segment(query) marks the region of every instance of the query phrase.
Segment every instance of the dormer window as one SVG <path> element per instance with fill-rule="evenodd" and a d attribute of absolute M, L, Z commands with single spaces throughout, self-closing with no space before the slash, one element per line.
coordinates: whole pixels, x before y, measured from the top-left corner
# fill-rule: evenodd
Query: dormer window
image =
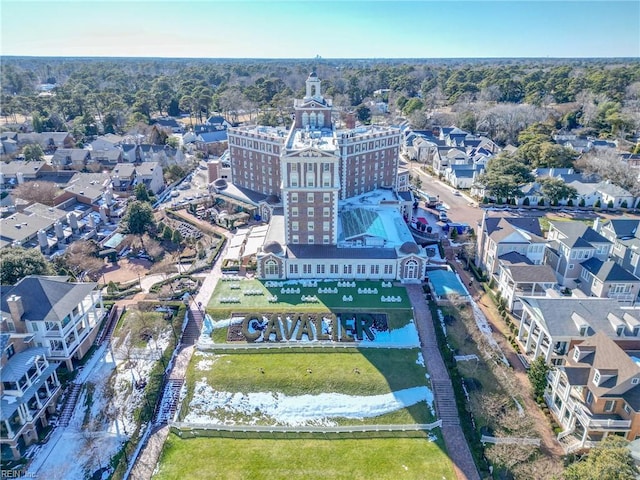
<path fill-rule="evenodd" d="M 636 385 L 640 383 L 640 378 L 636 377 L 635 377 L 631 379 L 631 383 L 632 385 Z"/>
<path fill-rule="evenodd" d="M 580 326 L 580 330 L 579 332 L 580 336 L 584 336 L 583 337 L 587 335 L 588 326 L 586 325 L 582 325 Z"/>
<path fill-rule="evenodd" d="M 624 331 L 624 326 L 618 326 L 616 330 L 616 333 L 619 337 L 623 335 Z"/>
<path fill-rule="evenodd" d="M 600 373 L 596 370 L 593 377 L 593 383 L 597 386 L 599 385 L 600 377 L 601 379 Z"/>

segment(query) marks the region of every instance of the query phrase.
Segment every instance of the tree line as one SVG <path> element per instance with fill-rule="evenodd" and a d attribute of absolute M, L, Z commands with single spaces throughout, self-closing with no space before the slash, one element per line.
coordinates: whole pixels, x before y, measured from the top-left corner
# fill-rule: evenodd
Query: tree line
<path fill-rule="evenodd" d="M 482 61 L 386 60 L 245 60 L 84 59 L 8 57 L 0 65 L 1 111 L 6 123 L 17 121 L 19 115 L 32 117 L 35 131 L 71 130 L 77 138 L 103 133 L 121 133 L 139 123 L 149 124 L 154 116 L 186 114 L 195 122 L 201 122 L 212 112 L 221 112 L 231 121 L 251 119 L 274 125 L 288 125 L 293 99 L 304 95 L 304 82 L 310 70 L 316 70 L 322 81 L 325 95 L 333 99 L 336 108 L 355 111 L 364 122 L 370 118 L 365 106 L 375 99 L 387 102 L 391 112 L 397 111 L 410 118 L 415 127 L 425 127 L 436 121 L 447 120 L 471 131 L 484 131 L 503 144 L 516 139 L 519 124 L 528 125 L 526 117 L 540 122 L 546 114 L 540 110 L 555 104 L 576 103 L 558 116 L 567 129 L 582 126 L 598 135 L 626 137 L 640 122 L 640 63 L 637 59 L 577 60 L 486 60 Z M 37 86 L 44 83 L 56 84 L 53 94 L 39 93 Z M 450 107 L 448 117 L 442 113 L 444 107 Z"/>

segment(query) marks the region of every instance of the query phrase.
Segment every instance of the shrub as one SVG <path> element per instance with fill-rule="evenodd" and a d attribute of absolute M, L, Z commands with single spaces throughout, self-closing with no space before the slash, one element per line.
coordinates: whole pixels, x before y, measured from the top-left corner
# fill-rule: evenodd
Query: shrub
<path fill-rule="evenodd" d="M 607 208 L 612 208 L 614 207 L 614 203 L 613 200 L 609 200 L 607 204 Z"/>
<path fill-rule="evenodd" d="M 544 200 L 542 197 L 538 202 L 538 206 L 544 206 L 545 204 Z"/>
<path fill-rule="evenodd" d="M 594 202 L 594 206 L 595 208 L 599 208 L 601 207 L 601 203 L 600 199 L 597 199 L 595 203 Z"/>
<path fill-rule="evenodd" d="M 572 207 L 574 206 L 573 200 L 571 199 L 570 198 L 567 202 L 567 206 Z"/>
<path fill-rule="evenodd" d="M 584 198 L 581 198 L 579 202 L 579 207 L 585 207 L 585 202 Z M 640 204 L 640 201 L 639 202 Z"/>
<path fill-rule="evenodd" d="M 625 200 L 621 203 L 620 207 L 623 208 L 628 208 L 628 204 L 626 200 Z"/>
<path fill-rule="evenodd" d="M 523 206 L 529 206 L 530 204 L 530 202 L 529 197 L 525 197 L 523 201 Z"/>

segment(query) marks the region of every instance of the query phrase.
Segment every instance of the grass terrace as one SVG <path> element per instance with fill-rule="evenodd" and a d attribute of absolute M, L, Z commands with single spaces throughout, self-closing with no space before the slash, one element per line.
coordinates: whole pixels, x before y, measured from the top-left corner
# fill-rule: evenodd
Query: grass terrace
<path fill-rule="evenodd" d="M 367 480 L 425 479 L 452 480 L 456 478 L 450 461 L 443 451 L 442 441 L 430 442 L 420 438 L 392 438 L 328 440 L 314 439 L 290 439 L 286 440 L 252 439 L 200 438 L 184 440 L 172 433 L 165 444 L 158 472 L 153 478 L 157 480 L 171 480 L 179 478 L 187 478 L 195 480 L 210 480 L 222 478 L 230 480 L 260 479 L 264 478 L 294 480 L 332 479 Z"/>
<path fill-rule="evenodd" d="M 351 281 L 356 287 L 338 287 L 338 281 L 318 281 L 316 287 L 304 286 L 302 281 L 297 283 L 287 282 L 283 287 L 265 287 L 270 282 L 253 279 L 242 279 L 237 281 L 222 281 L 218 283 L 207 306 L 207 311 L 212 314 L 216 311 L 240 311 L 255 310 L 263 313 L 270 312 L 281 312 L 285 310 L 314 312 L 331 310 L 339 308 L 344 309 L 386 309 L 410 308 L 410 304 L 404 288 L 400 286 L 382 287 L 382 281 Z M 381 302 L 381 296 L 400 297 L 401 302 Z M 358 289 L 377 289 L 378 294 L 358 294 Z M 308 297 L 315 296 L 319 302 L 302 302 L 302 296 Z M 234 297 L 239 299 L 239 303 L 225 303 L 220 300 Z M 337 289 L 339 293 L 319 293 L 319 289 Z M 295 289 L 296 293 L 283 293 L 283 289 Z M 344 301 L 342 296 L 352 297 L 353 301 Z M 244 295 L 248 291 L 254 293 L 259 291 L 263 294 Z M 277 297 L 277 302 L 270 302 L 269 297 Z"/>

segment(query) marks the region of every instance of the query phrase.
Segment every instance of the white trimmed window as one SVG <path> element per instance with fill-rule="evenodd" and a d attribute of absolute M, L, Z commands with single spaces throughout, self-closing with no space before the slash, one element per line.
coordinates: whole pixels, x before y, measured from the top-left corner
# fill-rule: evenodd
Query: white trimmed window
<path fill-rule="evenodd" d="M 593 377 L 593 382 L 595 385 L 599 385 L 599 382 L 601 377 L 599 371 L 596 370 Z"/>
<path fill-rule="evenodd" d="M 307 196 L 307 203 L 314 203 L 315 200 L 314 195 L 313 193 L 308 193 Z"/>

